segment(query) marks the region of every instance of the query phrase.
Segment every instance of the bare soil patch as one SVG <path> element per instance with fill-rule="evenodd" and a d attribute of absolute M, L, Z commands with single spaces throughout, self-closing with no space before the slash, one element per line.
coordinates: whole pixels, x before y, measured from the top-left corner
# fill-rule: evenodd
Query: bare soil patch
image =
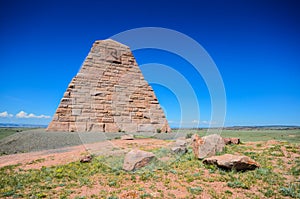
<path fill-rule="evenodd" d="M 137 149 L 150 150 L 161 147 L 166 146 L 171 143 L 163 140 L 154 139 L 146 138 L 148 139 L 124 140 L 115 140 L 98 142 L 96 143 L 84 144 L 77 146 L 69 147 L 65 147 L 57 149 L 44 150 L 36 152 L 14 154 L 8 155 L 0 156 L 0 167 L 11 165 L 21 164 L 22 169 L 38 169 L 44 166 L 49 166 L 65 164 L 76 161 L 79 161 L 81 157 L 87 154 L 104 155 L 110 155 L 123 154 L 127 152 L 132 149 Z"/>

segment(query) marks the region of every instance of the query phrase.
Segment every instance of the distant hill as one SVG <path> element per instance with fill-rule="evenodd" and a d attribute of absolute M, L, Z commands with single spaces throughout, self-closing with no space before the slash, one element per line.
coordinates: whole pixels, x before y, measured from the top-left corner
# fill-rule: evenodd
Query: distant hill
<path fill-rule="evenodd" d="M 6 127 L 9 128 L 47 128 L 47 125 L 43 125 L 27 124 L 23 124 L 7 123 L 0 123 L 0 128 Z"/>
<path fill-rule="evenodd" d="M 221 129 L 230 130 L 253 130 L 258 129 L 265 130 L 269 129 L 270 130 L 287 130 L 296 129 L 300 129 L 300 126 L 286 125 L 266 125 L 264 126 L 232 126 L 224 127 Z M 25 124 L 7 123 L 0 123 L 0 128 L 6 127 L 9 128 L 47 128 L 48 125 L 43 125 L 29 124 Z M 174 127 L 176 128 L 172 128 L 173 130 L 182 129 L 207 129 L 206 127 L 194 128 L 178 128 Z"/>
<path fill-rule="evenodd" d="M 300 126 L 286 125 L 265 125 L 263 126 L 239 126 L 225 127 L 224 129 L 230 130 L 233 129 L 231 130 L 243 129 L 243 130 L 247 129 L 251 130 L 252 129 L 262 129 L 277 130 L 294 129 L 299 129 L 300 127 Z"/>
<path fill-rule="evenodd" d="M 300 129 L 300 126 L 288 125 L 265 125 L 263 126 L 230 126 L 224 127 L 221 129 L 228 130 L 285 130 Z M 209 129 L 206 127 L 202 127 L 198 128 L 172 128 L 173 130 L 182 129 Z M 219 129 L 217 128 L 216 128 L 214 129 Z"/>

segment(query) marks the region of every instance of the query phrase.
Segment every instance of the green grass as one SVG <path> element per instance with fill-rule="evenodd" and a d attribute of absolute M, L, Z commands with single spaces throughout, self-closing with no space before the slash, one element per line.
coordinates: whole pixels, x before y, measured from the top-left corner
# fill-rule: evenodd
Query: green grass
<path fill-rule="evenodd" d="M 240 138 L 242 142 L 248 142 L 265 141 L 270 140 L 285 141 L 293 143 L 300 143 L 300 129 L 282 130 L 255 129 L 247 130 L 246 129 L 242 130 L 228 130 L 224 129 L 226 130 L 222 130 L 221 135 L 223 137 L 235 137 Z M 200 130 L 173 130 L 172 133 L 180 132 L 184 132 L 188 135 L 194 134 L 196 133 L 200 135 L 200 136 L 204 136 L 208 134 L 206 129 L 202 129 Z M 212 132 L 214 132 L 213 129 Z"/>
<path fill-rule="evenodd" d="M 0 140 L 6 137 L 14 134 L 18 132 L 21 132 L 27 130 L 31 130 L 31 128 L 10 128 L 4 127 L 6 128 L 0 128 Z"/>
<path fill-rule="evenodd" d="M 138 194 L 139 198 L 176 198 L 179 188 L 187 198 L 196 198 L 203 193 L 213 198 L 253 198 L 300 198 L 300 184 L 299 180 L 300 172 L 300 130 L 224 130 L 220 136 L 227 137 L 239 137 L 243 144 L 226 146 L 223 153 L 247 155 L 260 164 L 260 168 L 255 170 L 246 172 L 226 171 L 210 165 L 205 165 L 199 160 L 195 159 L 190 147 L 186 155 L 170 156 L 170 150 L 166 148 L 159 148 L 151 150 L 157 156 L 149 165 L 134 172 L 126 172 L 121 169 L 125 156 L 94 157 L 91 163 L 84 164 L 77 162 L 38 169 L 24 170 L 21 165 L 13 165 L 0 168 L 0 198 L 117 198 L 124 193 L 134 191 Z M 24 129 L 14 128 L 2 128 L 0 132 L 0 139 Z M 254 141 L 265 141 L 269 139 L 283 141 L 272 145 L 265 142 L 249 145 L 245 142 Z M 187 136 L 196 133 L 206 136 L 206 130 L 186 130 Z M 45 159 L 38 159 L 27 164 L 36 164 L 45 161 Z M 168 156 L 168 161 L 159 160 Z M 215 183 L 219 184 L 220 189 L 215 188 Z M 83 190 L 94 190 L 91 194 Z M 286 148 L 285 154 L 281 148 Z"/>
<path fill-rule="evenodd" d="M 163 162 L 157 159 L 147 166 L 134 172 L 126 172 L 121 169 L 123 157 L 95 157 L 92 162 L 83 164 L 78 161 L 63 165 L 60 165 L 38 169 L 25 170 L 19 165 L 8 166 L 0 168 L 0 197 L 23 198 L 118 198 L 121 194 L 134 191 L 138 194 L 139 198 L 176 198 L 179 188 L 186 198 L 195 198 L 204 193 L 210 195 L 211 198 L 232 198 L 233 194 L 237 198 L 281 198 L 285 197 L 294 198 L 300 198 L 299 187 L 299 158 L 292 158 L 292 156 L 299 155 L 300 145 L 293 143 L 283 142 L 273 146 L 264 147 L 265 143 L 258 147 L 243 144 L 226 146 L 225 153 L 237 153 L 247 155 L 251 157 L 262 166 L 258 169 L 246 172 L 226 171 L 218 168 L 214 166 L 204 165 L 201 160 L 195 159 L 191 149 L 185 155 L 176 157 L 170 162 Z M 169 153 L 165 148 L 152 150 L 158 156 L 163 156 Z M 279 154 L 282 146 L 288 149 L 291 157 L 285 157 Z M 220 184 L 221 189 L 215 189 L 215 183 Z M 41 162 L 44 160 L 40 159 L 35 162 Z M 83 190 L 96 190 L 92 192 Z"/>

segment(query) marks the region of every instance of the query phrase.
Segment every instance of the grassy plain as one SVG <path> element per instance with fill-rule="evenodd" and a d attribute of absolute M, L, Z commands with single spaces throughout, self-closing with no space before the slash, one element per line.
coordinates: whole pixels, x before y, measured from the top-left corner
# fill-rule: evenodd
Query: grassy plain
<path fill-rule="evenodd" d="M 221 135 L 223 137 L 235 137 L 240 138 L 242 142 L 250 142 L 263 141 L 274 140 L 281 141 L 285 141 L 293 143 L 300 143 L 300 129 L 268 129 L 258 128 L 256 129 L 236 129 L 232 130 L 224 129 L 222 130 Z M 207 129 L 202 129 L 200 130 L 174 130 L 173 134 L 174 133 L 180 132 L 184 132 L 187 134 L 193 134 L 197 133 L 201 136 L 205 136 L 207 133 Z"/>
<path fill-rule="evenodd" d="M 7 166 L 0 168 L 0 197 L 5 198 L 108 198 L 214 198 L 251 198 L 255 199 L 262 198 L 300 198 L 300 149 L 299 130 L 226 130 L 222 132 L 222 137 L 241 137 L 242 145 L 228 145 L 223 153 L 246 155 L 252 158 L 260 164 L 260 168 L 253 171 L 241 172 L 223 170 L 213 166 L 204 165 L 201 160 L 195 159 L 190 147 L 186 155 L 179 155 L 171 159 L 165 158 L 171 152 L 166 148 L 156 148 L 151 150 L 158 158 L 149 165 L 144 168 L 134 172 L 126 172 L 121 169 L 124 156 L 95 157 L 91 163 L 82 164 L 78 161 L 67 164 L 26 170 L 22 169 L 23 164 Z M 185 134 L 189 136 L 194 133 L 205 135 L 206 131 L 185 130 Z M 45 161 L 42 159 L 38 159 L 30 164 Z"/>
<path fill-rule="evenodd" d="M 26 131 L 27 130 L 31 130 L 31 128 L 14 128 L 2 127 L 4 128 L 0 128 L 0 140 L 6 137 L 14 134 L 18 132 Z"/>

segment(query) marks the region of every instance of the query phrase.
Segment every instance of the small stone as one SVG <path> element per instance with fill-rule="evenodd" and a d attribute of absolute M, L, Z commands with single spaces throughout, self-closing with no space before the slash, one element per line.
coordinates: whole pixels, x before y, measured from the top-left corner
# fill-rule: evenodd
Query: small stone
<path fill-rule="evenodd" d="M 240 139 L 238 138 L 223 138 L 225 145 L 234 144 L 240 144 Z"/>
<path fill-rule="evenodd" d="M 184 154 L 188 152 L 186 151 L 188 151 L 186 147 L 182 147 L 176 146 L 177 147 L 172 147 L 171 150 L 173 153 L 178 154 Z"/>
<path fill-rule="evenodd" d="M 122 135 L 121 138 L 121 140 L 134 140 L 134 136 L 131 134 L 125 134 L 127 135 Z"/>
<path fill-rule="evenodd" d="M 240 171 L 253 170 L 260 167 L 259 164 L 247 156 L 243 156 L 228 154 L 224 154 L 226 155 L 217 156 L 213 156 L 209 158 L 207 158 L 202 162 L 205 164 L 212 164 L 217 166 L 221 168 L 228 169 L 233 169 L 237 171 Z"/>
<path fill-rule="evenodd" d="M 150 163 L 150 162 L 155 156 L 153 153 L 135 149 L 129 152 L 125 155 L 125 157 L 123 165 L 123 169 L 127 171 L 133 171 L 143 167 Z"/>
<path fill-rule="evenodd" d="M 79 161 L 82 163 L 87 163 L 91 162 L 92 158 L 93 157 L 89 155 L 84 157 Z"/>

